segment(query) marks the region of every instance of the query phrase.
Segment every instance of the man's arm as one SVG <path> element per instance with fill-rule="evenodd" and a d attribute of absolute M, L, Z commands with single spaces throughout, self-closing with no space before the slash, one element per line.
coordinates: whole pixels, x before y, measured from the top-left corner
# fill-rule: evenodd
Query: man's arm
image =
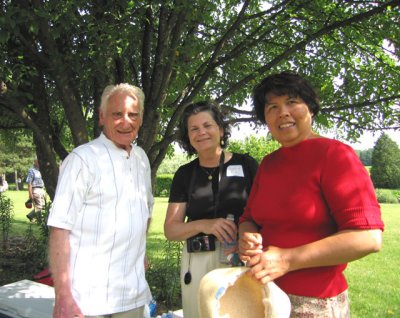
<path fill-rule="evenodd" d="M 32 186 L 32 183 L 28 183 L 28 188 L 29 198 L 32 199 L 33 199 L 33 195 L 32 188 L 33 190 Z"/>
<path fill-rule="evenodd" d="M 70 231 L 60 228 L 52 227 L 50 228 L 49 247 L 49 253 L 50 267 L 54 283 L 55 295 L 55 304 L 53 314 L 53 318 L 66 318 L 75 317 L 84 318 L 84 316 L 73 298 L 71 290 L 70 267 L 70 248 L 69 237 Z"/>

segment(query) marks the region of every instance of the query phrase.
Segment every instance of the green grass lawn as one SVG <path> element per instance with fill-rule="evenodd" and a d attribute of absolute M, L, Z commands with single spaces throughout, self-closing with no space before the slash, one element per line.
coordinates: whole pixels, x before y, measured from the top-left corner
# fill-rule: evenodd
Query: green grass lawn
<path fill-rule="evenodd" d="M 400 280 L 398 276 L 398 271 L 400 252 L 400 204 L 381 204 L 385 227 L 383 248 L 381 252 L 366 257 L 360 260 L 350 263 L 345 273 L 349 283 L 349 290 L 351 301 L 352 318 L 377 317 L 400 317 Z M 165 245 L 165 238 L 163 232 L 163 224 L 166 211 L 168 198 L 158 197 L 154 206 L 153 217 L 148 236 L 148 255 L 151 261 L 162 257 Z M 6 194 L 13 200 L 15 214 L 10 235 L 23 235 L 28 227 L 29 222 L 25 215 L 30 211 L 24 207 L 24 203 L 28 196 L 27 191 L 7 191 Z"/>
<path fill-rule="evenodd" d="M 15 236 L 24 236 L 25 233 L 29 225 L 29 221 L 26 215 L 32 210 L 25 207 L 25 202 L 29 197 L 28 190 L 22 190 L 20 191 L 7 191 L 2 194 L 5 195 L 11 199 L 13 203 L 14 212 L 14 216 L 12 224 L 10 231 L 10 237 Z M 33 229 L 36 231 L 36 228 Z"/>
<path fill-rule="evenodd" d="M 349 291 L 351 300 L 352 318 L 371 317 L 400 317 L 400 280 L 398 270 L 400 263 L 400 204 L 381 204 L 382 212 L 385 225 L 385 230 L 383 234 L 383 247 L 380 252 L 350 263 L 345 272 L 349 285 Z"/>
<path fill-rule="evenodd" d="M 165 240 L 163 228 L 164 220 L 167 208 L 168 202 L 168 198 L 164 197 L 157 197 L 153 210 L 153 215 L 149 230 L 147 242 L 147 253 L 150 259 L 158 258 L 158 256 L 162 255 L 161 252 L 164 249 L 162 244 Z"/>

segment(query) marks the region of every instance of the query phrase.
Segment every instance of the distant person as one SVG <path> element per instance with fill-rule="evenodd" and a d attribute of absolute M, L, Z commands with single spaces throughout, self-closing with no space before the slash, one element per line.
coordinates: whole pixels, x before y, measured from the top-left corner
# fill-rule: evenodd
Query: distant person
<path fill-rule="evenodd" d="M 33 162 L 33 166 L 28 170 L 28 174 L 26 180 L 26 182 L 28 185 L 29 198 L 32 200 L 33 205 L 33 209 L 25 216 L 31 221 L 39 216 L 38 215 L 42 210 L 45 204 L 45 197 L 44 184 L 41 173 L 39 170 L 39 165 L 38 160 L 36 157 Z"/>
<path fill-rule="evenodd" d="M 197 297 L 200 281 L 203 276 L 213 269 L 230 266 L 220 262 L 219 250 L 222 242 L 231 242 L 237 238 L 237 222 L 245 206 L 258 165 L 256 161 L 248 155 L 233 153 L 225 150 L 230 135 L 229 128 L 217 104 L 210 102 L 200 102 L 185 107 L 180 126 L 180 142 L 189 155 L 196 154 L 197 158 L 179 168 L 174 176 L 171 188 L 164 228 L 166 239 L 177 241 L 185 241 L 182 255 L 181 274 L 182 304 L 184 317 L 195 318 L 199 317 Z M 234 214 L 234 221 L 226 219 L 228 214 Z"/>
<path fill-rule="evenodd" d="M 23 190 L 23 185 L 22 180 L 19 176 L 17 179 L 17 190 Z"/>
<path fill-rule="evenodd" d="M 350 317 L 350 309 L 348 296 L 348 286 L 343 272 L 348 262 L 356 260 L 381 249 L 383 225 L 379 203 L 378 205 L 373 186 L 367 171 L 352 148 L 339 141 L 319 136 L 312 128 L 312 123 L 320 108 L 317 94 L 308 82 L 297 74 L 285 72 L 266 77 L 254 90 L 253 101 L 257 118 L 266 124 L 273 138 L 281 144 L 281 148 L 264 157 L 257 172 L 246 208 L 239 222 L 239 243 L 240 257 L 250 268 L 249 273 L 262 284 L 273 281 L 290 297 L 292 308 L 291 317 Z"/>
<path fill-rule="evenodd" d="M 5 176 L 0 175 L 0 193 L 5 192 L 7 189 L 8 191 L 8 184 L 6 180 Z"/>
<path fill-rule="evenodd" d="M 62 163 L 55 196 L 48 221 L 50 227 L 49 248 L 50 266 L 54 281 L 55 295 L 54 318 L 90 317 L 135 318 L 143 318 L 144 306 L 150 302 L 151 296 L 150 290 L 145 278 L 145 261 L 146 235 L 152 212 L 153 202 L 150 163 L 144 151 L 134 143 L 142 124 L 144 101 L 144 94 L 140 88 L 127 84 L 109 85 L 103 91 L 99 113 L 100 123 L 103 127 L 101 135 L 94 140 L 74 149 Z"/>

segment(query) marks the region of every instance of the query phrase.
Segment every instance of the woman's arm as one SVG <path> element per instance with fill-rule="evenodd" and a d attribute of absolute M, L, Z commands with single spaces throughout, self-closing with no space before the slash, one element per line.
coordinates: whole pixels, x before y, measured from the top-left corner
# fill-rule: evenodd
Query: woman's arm
<path fill-rule="evenodd" d="M 200 233 L 211 234 L 215 235 L 218 240 L 220 241 L 224 240 L 230 242 L 236 237 L 236 227 L 234 222 L 222 218 L 212 219 L 203 219 L 189 222 L 185 222 L 186 202 L 180 202 L 178 203 L 169 203 L 168 205 L 166 218 L 164 224 L 164 234 L 168 240 L 177 241 L 185 240 Z"/>
<path fill-rule="evenodd" d="M 375 229 L 371 230 L 344 230 L 318 241 L 295 248 L 292 253 L 287 254 L 290 265 L 290 270 L 295 270 L 303 268 L 326 266 L 342 264 L 350 262 L 361 258 L 371 253 L 380 251 L 382 243 L 382 231 L 379 229 Z"/>
<path fill-rule="evenodd" d="M 281 276 L 288 272 L 301 269 L 336 265 L 343 264 L 359 259 L 373 252 L 377 252 L 381 249 L 382 241 L 382 231 L 378 229 L 371 230 L 345 230 L 320 240 L 294 248 L 283 249 L 269 245 L 262 254 L 253 256 L 247 264 L 252 267 L 250 273 L 264 284 Z"/>

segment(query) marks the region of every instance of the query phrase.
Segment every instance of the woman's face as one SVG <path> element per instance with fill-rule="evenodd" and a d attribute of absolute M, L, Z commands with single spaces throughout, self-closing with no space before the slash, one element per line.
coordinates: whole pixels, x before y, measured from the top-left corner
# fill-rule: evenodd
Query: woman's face
<path fill-rule="evenodd" d="M 274 138 L 283 146 L 289 147 L 295 145 L 304 140 L 308 139 L 312 134 L 312 117 L 313 115 L 308 106 L 300 97 L 291 97 L 287 95 L 277 96 L 273 94 L 267 94 L 266 103 L 264 107 L 264 117 L 269 130 Z"/>
<path fill-rule="evenodd" d="M 220 147 L 220 141 L 223 135 L 223 130 L 216 122 L 208 111 L 204 111 L 194 115 L 191 115 L 188 119 L 188 135 L 190 143 L 192 146 L 198 153 L 203 151 L 210 150 L 215 150 Z"/>

